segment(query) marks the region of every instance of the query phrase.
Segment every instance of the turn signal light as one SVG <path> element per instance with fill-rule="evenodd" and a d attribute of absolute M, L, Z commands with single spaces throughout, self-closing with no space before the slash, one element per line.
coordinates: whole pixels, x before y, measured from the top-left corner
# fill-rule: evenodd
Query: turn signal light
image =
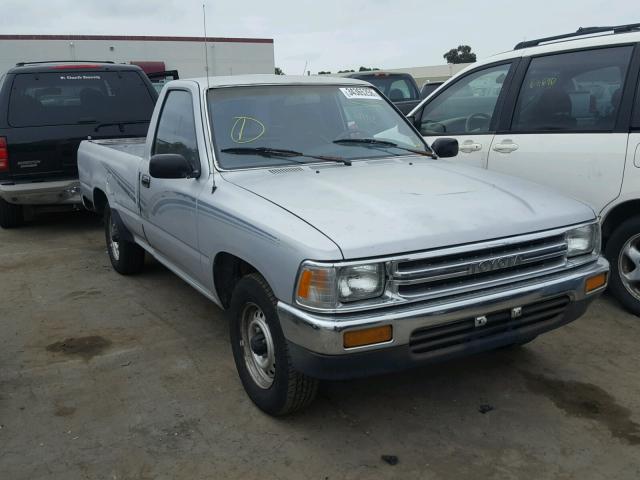
<path fill-rule="evenodd" d="M 585 293 L 589 293 L 598 289 L 606 285 L 607 281 L 607 273 L 601 273 L 591 277 L 586 280 L 585 285 Z"/>
<path fill-rule="evenodd" d="M 345 348 L 351 348 L 382 343 L 391 341 L 393 337 L 391 325 L 387 325 L 383 326 L 344 332 L 343 343 Z"/>
<path fill-rule="evenodd" d="M 5 137 L 0 137 L 0 172 L 9 171 L 9 160 L 7 144 Z"/>

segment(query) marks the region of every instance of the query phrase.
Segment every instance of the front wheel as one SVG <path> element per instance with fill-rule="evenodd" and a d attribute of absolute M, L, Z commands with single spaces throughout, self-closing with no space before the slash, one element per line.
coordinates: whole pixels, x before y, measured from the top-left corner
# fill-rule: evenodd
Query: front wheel
<path fill-rule="evenodd" d="M 104 211 L 105 236 L 109 258 L 114 269 L 119 273 L 123 275 L 130 275 L 138 273 L 143 270 L 145 255 L 144 250 L 138 245 L 123 238 L 120 224 L 112 214 L 111 208 L 107 205 Z"/>
<path fill-rule="evenodd" d="M 244 388 L 251 399 L 259 408 L 270 415 L 281 416 L 300 410 L 312 402 L 317 392 L 318 381 L 295 370 L 291 363 L 286 342 L 278 320 L 275 296 L 262 276 L 254 273 L 243 277 L 238 283 L 233 294 L 230 312 L 230 335 L 235 363 Z"/>
<path fill-rule="evenodd" d="M 4 199 L 0 198 L 0 227 L 7 229 L 17 227 L 23 224 L 24 219 L 23 208 L 21 205 L 16 205 L 5 201 Z"/>
<path fill-rule="evenodd" d="M 609 284 L 610 290 L 623 306 L 636 315 L 640 316 L 640 215 L 630 219 L 620 225 L 613 233 L 607 243 L 605 252 L 611 268 Z"/>

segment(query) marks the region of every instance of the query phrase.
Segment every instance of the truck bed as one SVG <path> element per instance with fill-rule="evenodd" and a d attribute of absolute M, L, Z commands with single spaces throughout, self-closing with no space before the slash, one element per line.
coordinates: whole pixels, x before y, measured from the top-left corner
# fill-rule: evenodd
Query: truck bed
<path fill-rule="evenodd" d="M 98 194 L 103 198 L 109 197 L 111 202 L 126 216 L 138 216 L 138 206 L 137 202 L 138 188 L 137 182 L 139 165 L 145 153 L 145 138 L 114 138 L 116 139 L 88 140 L 81 142 L 78 152 L 78 166 L 81 189 L 85 205 L 89 204 L 99 210 L 101 199 L 93 198 Z"/>
<path fill-rule="evenodd" d="M 88 142 L 99 145 L 135 156 L 142 157 L 146 140 L 145 136 L 136 138 L 119 138 L 96 140 L 89 140 Z"/>

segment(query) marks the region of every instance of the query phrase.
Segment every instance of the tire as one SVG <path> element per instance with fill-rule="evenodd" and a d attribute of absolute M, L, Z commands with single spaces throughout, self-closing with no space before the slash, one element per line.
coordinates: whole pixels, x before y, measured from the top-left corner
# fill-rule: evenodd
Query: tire
<path fill-rule="evenodd" d="M 117 272 L 123 275 L 131 275 L 139 273 L 143 270 L 145 257 L 145 251 L 138 244 L 124 240 L 120 234 L 118 223 L 114 221 L 108 204 L 104 210 L 105 239 L 110 260 L 113 267 Z"/>
<path fill-rule="evenodd" d="M 256 406 L 269 415 L 282 416 L 295 412 L 309 405 L 314 399 L 317 393 L 318 381 L 295 370 L 292 366 L 287 344 L 281 329 L 276 308 L 276 298 L 264 278 L 254 272 L 242 278 L 235 287 L 231 301 L 230 316 L 230 334 L 234 360 L 245 391 Z"/>
<path fill-rule="evenodd" d="M 610 263 L 610 269 L 609 289 L 616 299 L 628 310 L 635 315 L 640 316 L 640 215 L 629 219 L 616 228 L 608 240 L 605 249 L 605 254 Z"/>
<path fill-rule="evenodd" d="M 21 205 L 12 204 L 0 198 L 0 227 L 7 229 L 17 227 L 22 225 L 24 221 L 23 208 Z"/>

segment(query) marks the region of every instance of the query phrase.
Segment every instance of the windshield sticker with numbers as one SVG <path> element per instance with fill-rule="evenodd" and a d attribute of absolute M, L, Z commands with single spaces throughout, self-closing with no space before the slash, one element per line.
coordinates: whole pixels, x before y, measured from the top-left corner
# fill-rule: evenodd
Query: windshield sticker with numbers
<path fill-rule="evenodd" d="M 377 100 L 381 100 L 380 96 L 374 89 L 366 87 L 341 87 L 340 90 L 346 98 L 351 99 L 362 99 Z"/>

